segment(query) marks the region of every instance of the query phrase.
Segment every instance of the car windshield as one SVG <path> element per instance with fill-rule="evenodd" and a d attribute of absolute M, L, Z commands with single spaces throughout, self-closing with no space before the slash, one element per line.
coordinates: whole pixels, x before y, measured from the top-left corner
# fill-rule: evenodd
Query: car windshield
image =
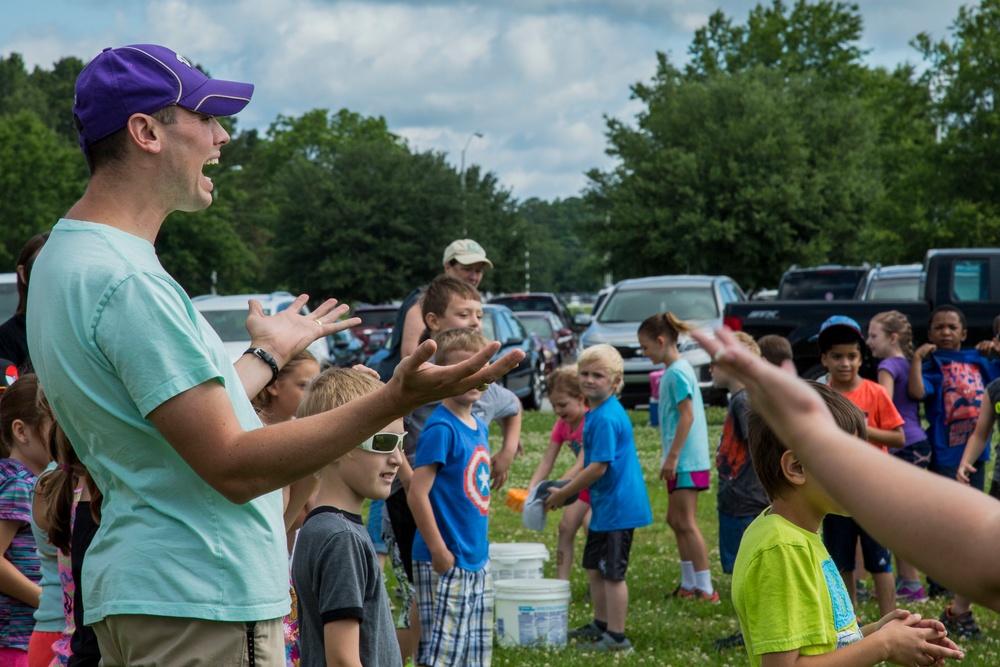
<path fill-rule="evenodd" d="M 874 301 L 886 301 L 917 300 L 919 296 L 920 276 L 902 276 L 889 278 L 879 278 L 873 285 L 868 299 Z"/>
<path fill-rule="evenodd" d="M 553 329 L 547 318 L 543 317 L 527 317 L 521 316 L 521 322 L 525 328 L 530 333 L 534 333 L 543 339 L 549 339 L 554 337 Z"/>
<path fill-rule="evenodd" d="M 650 287 L 635 289 L 616 290 L 609 298 L 599 314 L 598 321 L 602 323 L 631 322 L 641 322 L 651 315 L 669 311 L 682 320 L 698 319 L 705 320 L 717 318 L 719 313 L 711 286 L 687 286 L 685 287 Z"/>
<path fill-rule="evenodd" d="M 15 281 L 8 283 L 0 283 L 0 322 L 5 321 L 14 314 L 18 301 L 18 295 Z"/>
<path fill-rule="evenodd" d="M 782 280 L 777 298 L 781 300 L 838 300 L 853 299 L 858 289 L 859 282 L 866 277 L 867 271 L 860 269 L 855 270 L 833 269 L 817 270 L 808 271 L 796 271 L 787 274 Z"/>
<path fill-rule="evenodd" d="M 206 310 L 201 313 L 224 342 L 232 342 L 244 340 L 249 341 L 250 336 L 246 329 L 247 311 L 237 310 Z"/>
<path fill-rule="evenodd" d="M 482 324 L 482 334 L 490 341 L 497 341 L 494 325 L 493 316 L 485 312 L 481 322 Z"/>
<path fill-rule="evenodd" d="M 352 315 L 361 319 L 361 324 L 366 327 L 382 328 L 386 328 L 394 326 L 397 310 L 380 309 L 374 310 L 356 310 Z"/>
<path fill-rule="evenodd" d="M 538 296 L 510 296 L 506 297 L 492 298 L 491 302 L 504 305 L 516 312 L 529 311 L 544 311 L 557 312 L 555 304 L 551 298 Z"/>

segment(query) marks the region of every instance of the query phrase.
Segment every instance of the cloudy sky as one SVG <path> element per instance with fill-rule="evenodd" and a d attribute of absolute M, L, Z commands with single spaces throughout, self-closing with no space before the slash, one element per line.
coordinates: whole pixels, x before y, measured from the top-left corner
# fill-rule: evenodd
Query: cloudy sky
<path fill-rule="evenodd" d="M 629 85 L 653 76 L 656 50 L 668 52 L 676 65 L 684 62 L 693 33 L 716 8 L 742 23 L 756 2 L 741 0 L 396 0 L 30 0 L 5 2 L 0 14 L 0 54 L 21 53 L 29 66 L 47 68 L 64 55 L 89 60 L 104 47 L 147 42 L 168 45 L 207 68 L 216 77 L 255 83 L 255 98 L 239 118 L 240 127 L 266 128 L 280 114 L 296 116 L 315 108 L 347 109 L 367 115 L 385 117 L 392 131 L 407 138 L 416 149 L 444 151 L 458 168 L 466 145 L 465 161 L 494 172 L 517 199 L 577 196 L 586 183 L 585 170 L 608 167 L 603 116 L 633 119 L 639 107 L 629 99 Z M 857 0 L 866 25 L 861 46 L 871 50 L 867 62 L 888 67 L 919 58 L 908 42 L 921 31 L 943 39 L 962 4 L 979 4 L 957 0 Z"/>

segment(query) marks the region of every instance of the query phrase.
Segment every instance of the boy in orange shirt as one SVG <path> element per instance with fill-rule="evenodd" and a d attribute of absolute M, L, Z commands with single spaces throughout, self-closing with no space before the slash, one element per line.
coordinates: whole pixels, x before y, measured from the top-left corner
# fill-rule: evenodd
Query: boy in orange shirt
<path fill-rule="evenodd" d="M 891 398 L 882 386 L 859 376 L 865 347 L 864 337 L 857 321 L 845 316 L 833 316 L 822 324 L 818 339 L 822 363 L 828 372 L 827 384 L 857 405 L 866 415 L 868 441 L 882 448 L 904 446 L 902 426 L 904 422 L 893 404 Z M 850 517 L 829 515 L 824 519 L 823 530 L 824 542 L 844 580 L 846 587 L 855 606 L 857 590 L 854 577 L 856 546 L 860 538 L 865 567 L 872 575 L 881 617 L 895 609 L 895 586 L 889 551 L 873 539 Z"/>

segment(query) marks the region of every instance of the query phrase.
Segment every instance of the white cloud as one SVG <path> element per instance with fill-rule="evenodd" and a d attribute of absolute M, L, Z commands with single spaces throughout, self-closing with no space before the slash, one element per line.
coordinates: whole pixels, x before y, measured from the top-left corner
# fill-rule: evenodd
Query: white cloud
<path fill-rule="evenodd" d="M 239 126 L 265 128 L 280 114 L 296 116 L 318 107 L 386 117 L 391 130 L 407 138 L 416 149 L 445 151 L 457 169 L 461 151 L 473 130 L 485 133 L 469 145 L 466 160 L 492 172 L 519 197 L 555 198 L 575 195 L 585 184 L 585 170 L 612 166 L 606 150 L 604 114 L 630 123 L 642 105 L 629 98 L 631 85 L 654 75 L 656 50 L 669 52 L 673 64 L 682 65 L 693 33 L 717 6 L 737 24 L 744 22 L 757 0 L 718 0 L 711 6 L 700 0 L 352 0 L 134 0 L 126 4 L 109 0 L 37 0 L 8 7 L 0 31 L 0 53 L 22 52 L 29 67 L 48 68 L 62 56 L 77 56 L 86 61 L 106 46 L 152 41 L 173 46 L 217 77 L 254 82 L 255 99 L 240 116 Z M 943 38 L 962 0 L 859 0 L 867 31 L 862 45 L 875 49 L 869 59 L 882 65 L 918 57 L 905 43 L 923 29 Z"/>

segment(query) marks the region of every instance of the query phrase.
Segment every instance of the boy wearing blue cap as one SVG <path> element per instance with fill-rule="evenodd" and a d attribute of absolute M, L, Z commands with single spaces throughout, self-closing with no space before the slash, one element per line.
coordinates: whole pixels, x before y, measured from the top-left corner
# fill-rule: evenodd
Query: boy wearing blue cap
<path fill-rule="evenodd" d="M 885 451 L 887 447 L 900 447 L 904 445 L 903 421 L 886 390 L 878 384 L 859 376 L 865 347 L 864 339 L 857 321 L 845 316 L 833 316 L 824 322 L 820 329 L 818 340 L 821 356 L 821 362 L 828 372 L 827 384 L 834 390 L 842 394 L 861 409 L 865 416 L 867 425 L 867 440 Z M 823 521 L 823 540 L 844 580 L 852 602 L 856 607 L 856 586 L 854 577 L 856 546 L 860 538 L 865 567 L 872 575 L 881 617 L 895 609 L 895 587 L 889 551 L 874 540 L 850 517 L 829 514 Z"/>
<path fill-rule="evenodd" d="M 233 365 L 220 339 L 158 260 L 152 243 L 170 212 L 202 210 L 212 203 L 212 180 L 203 174 L 204 165 L 217 163 L 230 136 L 215 118 L 240 112 L 251 99 L 253 85 L 210 79 L 174 51 L 157 45 L 132 45 L 103 51 L 83 69 L 76 83 L 74 117 L 91 176 L 85 194 L 56 225 L 33 266 L 26 321 L 31 358 L 56 417 L 104 495 L 101 526 L 88 550 L 82 581 L 86 623 L 94 627 L 105 664 L 154 665 L 285 665 L 281 619 L 290 607 L 281 487 L 311 474 L 419 406 L 497 379 L 524 356 L 516 353 L 482 370 L 499 346 L 491 345 L 465 363 L 443 368 L 423 364 L 435 351 L 432 342 L 417 349 L 386 386 L 335 410 L 263 429 L 248 399 L 276 379 L 282 365 L 315 340 L 360 323 L 356 317 L 338 322 L 348 309 L 329 299 L 306 317 L 298 313 L 309 297 L 303 295 L 279 315 L 264 316 L 260 303 L 250 301 L 247 325 L 252 347 Z"/>

